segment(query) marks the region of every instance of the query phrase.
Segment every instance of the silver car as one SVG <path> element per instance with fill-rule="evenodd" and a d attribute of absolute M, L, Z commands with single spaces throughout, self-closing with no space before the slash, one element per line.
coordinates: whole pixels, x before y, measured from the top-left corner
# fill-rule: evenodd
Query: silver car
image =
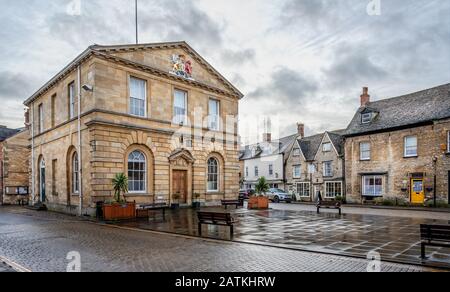
<path fill-rule="evenodd" d="M 265 195 L 273 202 L 276 203 L 282 202 L 291 203 L 293 199 L 291 195 L 287 193 L 283 190 L 275 188 L 272 188 L 268 190 L 270 191 Z"/>

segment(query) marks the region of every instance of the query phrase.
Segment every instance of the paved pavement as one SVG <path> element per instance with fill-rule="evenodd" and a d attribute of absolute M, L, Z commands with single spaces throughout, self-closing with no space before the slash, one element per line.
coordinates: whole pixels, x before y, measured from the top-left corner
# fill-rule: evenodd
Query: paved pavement
<path fill-rule="evenodd" d="M 378 252 L 384 260 L 412 264 L 422 264 L 420 253 L 420 224 L 446 224 L 450 222 L 442 219 L 450 216 L 446 213 L 441 213 L 410 211 L 400 211 L 384 210 L 361 208 L 344 208 L 344 215 L 340 216 L 336 210 L 326 210 L 320 215 L 316 214 L 316 209 L 312 206 L 281 204 L 271 204 L 272 210 L 256 211 L 249 211 L 245 209 L 230 210 L 238 221 L 236 225 L 234 241 L 260 244 L 302 250 L 353 256 L 366 258 L 368 253 L 372 251 Z M 188 209 L 171 212 L 164 221 L 161 217 L 161 213 L 157 213 L 149 220 L 123 223 L 119 225 L 144 229 L 169 232 L 194 236 L 198 237 L 196 211 Z M 428 247 L 427 252 L 429 258 L 424 264 L 440 267 L 450 268 L 450 248 Z M 220 227 L 210 226 L 205 228 L 203 235 L 214 238 L 229 239 L 229 231 L 227 227 Z M 223 209 L 208 209 L 216 211 L 223 211 Z M 389 211 L 390 216 L 384 215 Z M 441 220 L 428 218 L 440 218 Z"/>
<path fill-rule="evenodd" d="M 167 271 L 190 272 L 277 272 L 310 271 L 366 271 L 368 264 L 367 260 L 291 250 L 247 244 L 199 239 L 167 234 L 122 229 L 94 224 L 63 215 L 45 212 L 36 212 L 14 207 L 0 207 L 0 255 L 32 271 L 66 271 L 69 262 L 66 258 L 69 253 L 75 251 L 81 255 L 81 271 L 147 271 L 152 272 Z M 387 263 L 382 262 L 382 271 L 432 271 L 419 266 Z"/>

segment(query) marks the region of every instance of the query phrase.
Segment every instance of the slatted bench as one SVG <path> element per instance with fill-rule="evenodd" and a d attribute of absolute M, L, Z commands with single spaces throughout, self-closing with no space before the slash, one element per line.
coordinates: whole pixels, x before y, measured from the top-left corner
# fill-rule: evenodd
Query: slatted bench
<path fill-rule="evenodd" d="M 227 210 L 228 206 L 235 206 L 236 208 L 237 209 L 242 206 L 243 206 L 243 201 L 237 200 L 221 200 L 222 207 L 223 205 Z"/>
<path fill-rule="evenodd" d="M 234 227 L 235 221 L 233 217 L 232 217 L 230 213 L 210 212 L 197 212 L 199 224 L 198 222 L 198 231 L 200 238 L 202 235 L 202 225 L 226 226 L 230 227 L 230 231 L 231 239 L 233 239 L 234 235 Z"/>
<path fill-rule="evenodd" d="M 320 214 L 320 209 L 322 208 L 331 209 L 335 209 L 339 210 L 339 215 L 342 215 L 342 207 L 341 202 L 333 201 L 325 201 L 321 200 L 317 205 L 317 214 Z"/>
<path fill-rule="evenodd" d="M 450 248 L 450 225 L 432 225 L 422 224 L 420 228 L 421 228 L 421 255 L 422 259 L 426 259 L 426 246 L 442 247 L 446 247 Z"/>
<path fill-rule="evenodd" d="M 163 220 L 165 220 L 166 210 L 169 209 L 169 205 L 165 203 L 156 203 L 152 204 L 146 204 L 140 205 L 137 207 L 136 214 L 137 218 L 149 218 L 150 216 L 150 211 L 154 211 L 161 210 L 163 215 Z"/>

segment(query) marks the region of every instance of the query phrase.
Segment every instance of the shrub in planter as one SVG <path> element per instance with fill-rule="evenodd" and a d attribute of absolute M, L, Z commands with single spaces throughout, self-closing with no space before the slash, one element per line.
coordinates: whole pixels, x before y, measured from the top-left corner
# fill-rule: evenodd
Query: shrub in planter
<path fill-rule="evenodd" d="M 121 198 L 122 193 L 128 192 L 128 178 L 122 173 L 116 175 L 112 181 L 115 193 L 113 201 L 107 202 L 103 205 L 103 216 L 105 220 L 110 221 L 116 220 L 135 219 L 136 217 L 136 203 L 127 203 L 126 200 Z"/>
<path fill-rule="evenodd" d="M 256 192 L 259 196 L 252 196 L 249 200 L 248 205 L 248 209 L 268 209 L 269 207 L 269 199 L 263 195 L 269 191 L 269 186 L 266 181 L 265 177 L 261 177 L 258 181 L 257 185 L 255 187 Z"/>
<path fill-rule="evenodd" d="M 445 201 L 441 200 L 437 200 L 436 205 L 437 208 L 450 208 L 450 205 Z M 427 201 L 425 205 L 427 206 L 425 207 L 428 207 L 433 208 L 434 206 L 434 200 L 432 199 L 428 201 Z"/>

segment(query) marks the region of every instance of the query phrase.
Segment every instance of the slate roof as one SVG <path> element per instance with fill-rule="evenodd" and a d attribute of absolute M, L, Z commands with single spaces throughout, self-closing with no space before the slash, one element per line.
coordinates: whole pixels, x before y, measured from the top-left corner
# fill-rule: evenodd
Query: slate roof
<path fill-rule="evenodd" d="M 20 132 L 20 129 L 11 129 L 4 127 L 0 127 L 0 142 L 1 142 L 14 135 L 19 132 Z"/>
<path fill-rule="evenodd" d="M 343 155 L 344 147 L 344 138 L 343 133 L 344 135 L 345 130 L 339 130 L 335 131 L 327 132 L 312 136 L 306 137 L 302 139 L 297 139 L 304 156 L 307 161 L 313 161 L 319 149 L 325 135 L 327 133 L 331 141 L 339 154 L 339 155 Z"/>
<path fill-rule="evenodd" d="M 256 158 L 269 156 L 279 154 L 286 154 L 291 150 L 293 145 L 295 141 L 298 136 L 297 134 L 285 137 L 275 140 L 270 143 L 262 143 L 245 146 L 245 148 L 240 154 L 240 160 L 246 160 Z M 255 155 L 252 155 L 252 149 L 259 147 L 260 151 L 255 152 Z"/>
<path fill-rule="evenodd" d="M 402 96 L 371 102 L 358 110 L 345 132 L 345 136 L 354 136 L 386 131 L 416 126 L 422 124 L 430 123 L 436 120 L 450 118 L 450 83 L 447 84 Z M 378 114 L 370 124 L 362 124 L 361 119 L 361 113 L 371 111 Z"/>

